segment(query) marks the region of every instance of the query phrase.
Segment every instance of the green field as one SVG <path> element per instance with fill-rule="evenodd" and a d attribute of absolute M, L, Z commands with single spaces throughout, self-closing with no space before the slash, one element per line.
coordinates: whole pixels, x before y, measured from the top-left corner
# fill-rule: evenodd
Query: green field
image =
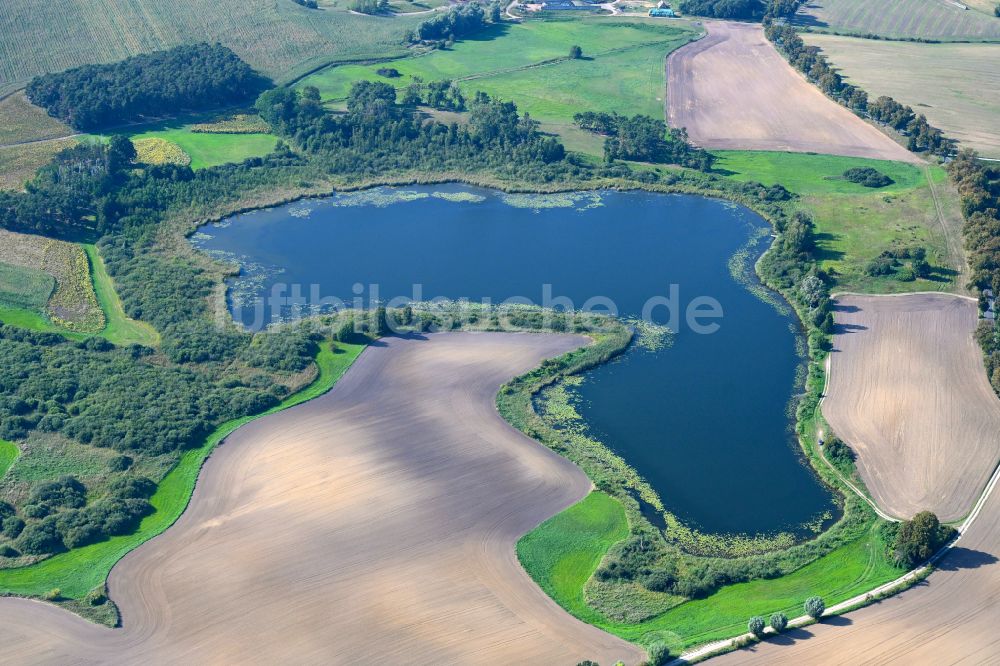
<path fill-rule="evenodd" d="M 352 14 L 340 9 L 309 10 L 287 0 L 89 0 L 85 2 L 41 3 L 30 0 L 6 0 L 0 4 L 0 95 L 20 86 L 35 75 L 85 64 L 113 62 L 138 53 L 162 49 L 182 43 L 219 42 L 229 47 L 258 70 L 278 80 L 287 80 L 329 62 L 398 55 L 405 53 L 404 35 L 421 17 L 386 18 Z"/>
<path fill-rule="evenodd" d="M 583 598 L 583 588 L 610 547 L 629 535 L 625 510 L 618 501 L 601 492 L 593 492 L 580 502 L 551 518 L 521 539 L 517 545 L 517 554 L 522 565 L 545 592 L 577 616 L 590 611 Z"/>
<path fill-rule="evenodd" d="M 131 319 L 125 314 L 123 306 L 96 246 L 85 243 L 84 248 L 89 260 L 94 287 L 98 302 L 105 314 L 107 324 L 100 335 L 116 345 L 141 344 L 148 346 L 157 346 L 160 340 L 159 333 L 147 323 Z"/>
<path fill-rule="evenodd" d="M 19 454 L 19 449 L 14 443 L 4 440 L 0 440 L 0 477 L 4 476 Z"/>
<path fill-rule="evenodd" d="M 921 291 L 956 291 L 963 286 L 953 271 L 963 263 L 959 247 L 948 245 L 945 229 L 955 238 L 959 237 L 962 222 L 957 195 L 947 182 L 946 172 L 940 167 L 919 167 L 903 163 L 822 155 L 743 151 L 719 151 L 716 170 L 738 180 L 762 182 L 767 185 L 780 183 L 799 196 L 800 205 L 811 214 L 815 220 L 821 267 L 834 275 L 839 290 L 878 293 Z M 937 270 L 931 278 L 904 282 L 890 277 L 871 278 L 862 271 L 868 262 L 890 247 L 925 247 L 928 260 Z M 870 189 L 843 179 L 841 175 L 846 169 L 857 166 L 872 167 L 892 178 L 896 183 L 883 188 Z M 934 199 L 936 193 L 945 223 L 943 227 Z M 927 182 L 933 178 L 934 190 Z"/>
<path fill-rule="evenodd" d="M 24 308 L 42 313 L 55 287 L 54 278 L 41 270 L 11 265 L 0 261 L 0 304 L 15 308 Z"/>
<path fill-rule="evenodd" d="M 817 0 L 804 4 L 793 21 L 795 25 L 816 30 L 861 35 L 875 34 L 883 37 L 967 41 L 1000 41 L 1000 19 L 978 11 L 964 10 L 944 0 L 881 0 L 877 3 L 866 0 Z"/>
<path fill-rule="evenodd" d="M 176 466 L 164 477 L 150 501 L 156 512 L 143 519 L 137 531 L 129 535 L 116 537 L 94 544 L 56 555 L 37 564 L 15 569 L 0 570 L 0 594 L 39 596 L 54 588 L 59 588 L 64 597 L 79 598 L 103 583 L 114 564 L 127 553 L 171 526 L 186 508 L 202 465 L 217 444 L 239 427 L 263 415 L 258 415 L 234 420 L 220 425 L 207 439 L 202 447 L 185 452 Z M 280 405 L 265 413 L 273 413 L 317 397 L 330 389 L 364 349 L 363 345 L 336 343 L 335 347 L 324 344 L 317 358 L 320 374 L 310 386 L 284 400 Z"/>
<path fill-rule="evenodd" d="M 234 162 L 240 162 L 248 158 L 262 156 L 272 151 L 277 142 L 277 138 L 269 134 L 221 134 L 192 132 L 185 126 L 170 128 L 144 130 L 129 134 L 132 139 L 162 138 L 175 144 L 191 157 L 191 169 L 199 169 Z"/>
<path fill-rule="evenodd" d="M 574 616 L 624 638 L 647 646 L 656 641 L 666 642 L 673 651 L 743 633 L 749 616 L 784 611 L 791 617 L 800 616 L 802 603 L 810 596 L 821 595 L 829 606 L 896 578 L 902 573 L 887 563 L 880 554 L 885 548 L 874 530 L 861 539 L 840 548 L 793 573 L 776 579 L 730 585 L 704 599 L 687 601 L 648 621 L 632 624 L 610 621 L 588 606 L 584 597 L 584 586 L 611 545 L 629 534 L 624 510 L 618 502 L 601 493 L 594 492 L 584 500 L 547 521 L 521 539 L 517 546 L 517 554 L 524 567 L 543 590 Z"/>
<path fill-rule="evenodd" d="M 548 19 L 496 26 L 473 38 L 456 43 L 453 48 L 375 65 L 345 65 L 328 68 L 304 79 L 298 84 L 316 86 L 325 101 L 345 100 L 352 82 L 362 79 L 387 81 L 402 89 L 417 75 L 425 81 L 448 79 L 456 80 L 468 97 L 477 90 L 515 102 L 543 125 L 543 129 L 565 134 L 570 147 L 600 152 L 601 142 L 572 131 L 572 116 L 583 110 L 645 114 L 662 119 L 664 96 L 664 57 L 696 34 L 685 24 L 665 25 L 642 20 L 587 17 L 575 19 Z M 403 76 L 390 79 L 378 76 L 376 69 L 392 66 Z M 583 48 L 584 59 L 569 60 L 568 51 L 573 44 Z"/>

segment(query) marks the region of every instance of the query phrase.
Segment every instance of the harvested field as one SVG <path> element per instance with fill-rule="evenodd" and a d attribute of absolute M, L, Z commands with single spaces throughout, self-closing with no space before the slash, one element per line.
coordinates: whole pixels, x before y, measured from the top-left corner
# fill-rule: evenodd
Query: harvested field
<path fill-rule="evenodd" d="M 934 511 L 944 522 L 957 520 L 968 514 L 1000 459 L 1000 403 L 987 382 L 980 350 L 971 337 L 977 321 L 977 305 L 972 299 L 936 294 L 914 294 L 897 296 L 842 296 L 836 300 L 836 330 L 828 391 L 822 410 L 833 431 L 856 450 L 858 470 L 877 504 L 892 515 L 906 519 L 925 509 Z"/>
<path fill-rule="evenodd" d="M 32 179 L 39 168 L 49 163 L 58 152 L 75 144 L 77 140 L 73 138 L 50 140 L 7 146 L 0 146 L 0 190 L 23 191 L 26 182 Z"/>
<path fill-rule="evenodd" d="M 820 47 L 832 63 L 848 81 L 866 90 L 871 96 L 888 95 L 927 116 L 929 122 L 966 146 L 974 148 L 987 157 L 1000 158 L 1000 94 L 1000 44 L 917 44 L 815 34 L 803 34 L 806 44 Z M 906 63 L 906 67 L 899 67 L 897 63 Z M 1000 19 L 995 19 L 999 28 Z"/>
<path fill-rule="evenodd" d="M 89 261 L 82 247 L 76 244 L 28 234 L 22 234 L 0 229 L 0 261 L 13 266 L 43 271 L 55 279 L 55 288 L 46 305 L 45 312 L 53 322 L 70 330 L 87 333 L 100 331 L 106 323 L 104 314 L 97 301 L 90 275 Z"/>
<path fill-rule="evenodd" d="M 513 544 L 530 528 L 587 494 L 591 484 L 577 467 L 509 427 L 496 412 L 493 398 L 501 382 L 583 342 L 578 336 L 443 334 L 420 339 L 389 339 L 367 350 L 327 396 L 244 426 L 213 454 L 202 472 L 189 509 L 169 531 L 126 556 L 112 572 L 108 588 L 122 611 L 124 629 L 108 630 L 45 604 L 17 599 L 0 599 L 0 634 L 8 663 L 124 662 L 271 663 L 576 663 L 584 659 L 633 664 L 643 657 L 635 647 L 570 617 L 541 591 L 518 565 Z"/>
<path fill-rule="evenodd" d="M 724 655 L 710 661 L 712 665 L 762 664 L 767 666 L 813 664 L 897 664 L 904 666 L 919 664 L 995 664 L 1000 653 L 1000 640 L 996 628 L 1000 613 L 1000 493 L 994 490 L 973 524 L 925 581 L 900 594 L 842 617 L 825 620 L 819 624 L 788 631 L 779 639 L 771 639 L 747 649 Z"/>
<path fill-rule="evenodd" d="M 75 133 L 73 129 L 48 115 L 44 110 L 31 104 L 22 91 L 0 99 L 0 118 L 4 119 L 0 127 L 0 146 L 7 146 L 26 142 L 65 137 Z"/>
<path fill-rule="evenodd" d="M 167 3 L 153 0 L 73 0 L 56 4 L 22 0 L 6 0 L 0 4 L 0 94 L 20 87 L 31 77 L 89 63 L 105 63 L 183 43 L 219 42 L 229 47 L 257 69 L 273 77 L 287 79 L 334 60 L 385 57 L 405 53 L 403 37 L 422 17 L 400 17 L 391 19 L 357 14 L 338 9 L 308 10 L 288 0 L 176 0 Z"/>
<path fill-rule="evenodd" d="M 893 38 L 914 38 L 940 40 L 1000 40 L 1000 21 L 993 16 L 993 2 L 977 2 L 977 8 L 986 12 L 965 10 L 949 0 L 881 0 L 877 3 L 866 0 L 810 0 L 800 9 L 793 22 L 797 25 L 814 30 L 863 35 L 874 35 Z"/>
<path fill-rule="evenodd" d="M 693 142 L 706 148 L 811 152 L 912 162 L 920 161 L 917 157 L 845 108 L 830 100 L 791 67 L 765 38 L 760 25 L 707 21 L 708 36 L 672 53 L 668 59 L 668 118 L 672 127 L 686 127 Z"/>

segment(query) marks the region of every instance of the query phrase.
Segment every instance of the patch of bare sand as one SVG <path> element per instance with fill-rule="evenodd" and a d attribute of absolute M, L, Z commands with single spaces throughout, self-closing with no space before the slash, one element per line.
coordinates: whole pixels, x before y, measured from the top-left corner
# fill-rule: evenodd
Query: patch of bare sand
<path fill-rule="evenodd" d="M 690 138 L 696 144 L 709 149 L 766 150 L 819 153 L 893 160 L 918 163 L 918 158 L 874 127 L 828 98 L 791 67 L 766 39 L 760 25 L 706 20 L 707 36 L 670 53 L 667 64 L 667 103 L 669 124 L 674 127 L 686 127 Z"/>
<path fill-rule="evenodd" d="M 421 340 L 390 339 L 366 351 L 330 394 L 306 404 L 254 422 L 234 432 L 205 465 L 190 507 L 174 527 L 124 558 L 109 578 L 110 593 L 121 607 L 125 628 L 109 631 L 42 603 L 13 599 L 0 600 L 0 634 L 6 663 L 130 662 L 405 664 L 571 664 L 590 658 L 605 663 L 641 661 L 641 650 L 570 617 L 533 583 L 517 562 L 513 546 L 522 533 L 587 494 L 591 483 L 577 467 L 514 430 L 495 412 L 494 397 L 501 382 L 583 342 L 579 337 L 520 334 L 440 334 Z"/>
<path fill-rule="evenodd" d="M 944 294 L 915 294 L 898 296 L 839 296 L 835 313 L 837 324 L 828 393 L 822 411 L 836 434 L 851 445 L 858 454 L 858 469 L 877 504 L 892 515 L 906 519 L 925 509 L 934 511 L 944 521 L 956 520 L 968 514 L 1000 459 L 1000 404 L 986 380 L 981 353 L 971 336 L 977 321 L 976 304 L 973 300 Z"/>

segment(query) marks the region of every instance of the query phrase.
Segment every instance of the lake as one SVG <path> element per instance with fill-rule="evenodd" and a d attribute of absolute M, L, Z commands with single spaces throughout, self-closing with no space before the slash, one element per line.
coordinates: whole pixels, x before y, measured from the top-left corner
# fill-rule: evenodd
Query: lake
<path fill-rule="evenodd" d="M 704 197 L 630 192 L 598 192 L 551 195 L 509 195 L 455 184 L 349 193 L 238 215 L 200 229 L 191 242 L 213 255 L 239 261 L 242 276 L 230 281 L 230 304 L 235 318 L 249 328 L 334 307 L 340 302 L 364 306 L 401 297 L 424 301 L 439 297 L 498 303 L 513 297 L 536 304 L 605 310 L 612 304 L 622 317 L 639 317 L 649 308 L 654 322 L 672 324 L 672 345 L 653 351 L 634 348 L 615 361 L 588 372 L 578 389 L 578 409 L 592 432 L 640 472 L 676 516 L 703 531 L 725 533 L 805 532 L 803 526 L 825 512 L 839 515 L 831 495 L 805 463 L 792 434 L 789 407 L 801 363 L 799 329 L 787 306 L 761 297 L 751 266 L 769 242 L 767 222 L 746 208 Z"/>

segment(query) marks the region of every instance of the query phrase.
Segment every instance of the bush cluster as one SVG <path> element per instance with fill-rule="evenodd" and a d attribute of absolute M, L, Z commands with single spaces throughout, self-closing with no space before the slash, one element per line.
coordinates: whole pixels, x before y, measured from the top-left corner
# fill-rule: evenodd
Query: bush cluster
<path fill-rule="evenodd" d="M 253 100 L 270 82 L 255 72 L 228 48 L 219 44 L 202 44 L 176 46 L 172 49 L 134 56 L 116 63 L 101 65 L 87 65 L 62 72 L 35 77 L 27 86 L 26 93 L 31 102 L 46 109 L 50 115 L 80 130 L 94 130 L 124 123 L 144 117 L 159 117 L 185 110 L 204 110 Z"/>

